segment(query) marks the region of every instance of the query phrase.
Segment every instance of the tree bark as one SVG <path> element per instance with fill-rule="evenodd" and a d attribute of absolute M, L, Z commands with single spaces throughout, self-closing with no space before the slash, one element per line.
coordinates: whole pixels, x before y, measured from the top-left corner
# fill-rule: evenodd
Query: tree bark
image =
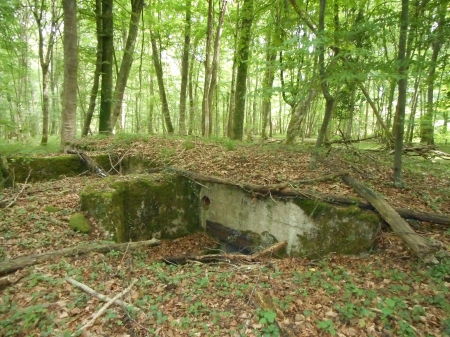
<path fill-rule="evenodd" d="M 433 33 L 434 37 L 432 44 L 432 52 L 428 74 L 427 81 L 428 86 L 427 91 L 427 102 L 425 114 L 422 116 L 420 124 L 420 130 L 421 142 L 430 145 L 434 144 L 434 127 L 433 123 L 434 121 L 434 88 L 436 73 L 437 62 L 439 53 L 445 40 L 445 35 L 442 30 L 445 29 L 446 21 L 446 14 L 448 1 L 441 1 L 439 6 L 438 13 L 439 18 L 436 29 Z"/>
<path fill-rule="evenodd" d="M 253 0 L 244 0 L 241 16 L 242 23 L 240 32 L 240 36 L 238 44 L 237 65 L 236 87 L 235 100 L 235 109 L 233 119 L 233 132 L 232 139 L 239 140 L 243 139 L 244 123 L 247 85 L 247 77 L 249 53 L 251 38 L 251 30 L 253 19 Z"/>
<path fill-rule="evenodd" d="M 317 158 L 319 149 L 322 145 L 331 119 L 334 106 L 335 98 L 331 95 L 329 86 L 327 82 L 327 78 L 325 70 L 325 46 L 322 41 L 319 45 L 319 70 L 323 95 L 325 99 L 325 111 L 323 120 L 315 145 L 314 151 L 311 157 L 310 168 L 315 170 L 316 166 Z M 326 0 L 320 0 L 319 22 L 318 31 L 319 36 L 323 35 L 325 28 L 325 12 Z"/>
<path fill-rule="evenodd" d="M 96 65 L 90 97 L 89 105 L 88 110 L 86 114 L 82 131 L 82 135 L 83 137 L 87 136 L 90 130 L 90 126 L 95 109 L 98 92 L 100 81 L 100 77 L 102 73 L 103 46 L 102 31 L 102 5 L 101 0 L 96 0 L 95 12 L 96 20 L 97 44 L 97 54 Z"/>
<path fill-rule="evenodd" d="M 76 0 L 63 0 L 64 22 L 64 39 L 63 43 L 64 51 L 64 78 L 63 103 L 61 137 L 61 150 L 66 152 L 67 148 L 66 142 L 74 140 L 76 135 L 77 86 L 78 59 L 77 36 L 77 21 Z"/>
<path fill-rule="evenodd" d="M 440 245 L 415 233 L 406 221 L 402 219 L 398 213 L 385 201 L 371 190 L 361 183 L 348 175 L 344 175 L 342 178 L 345 183 L 353 188 L 356 192 L 373 206 L 387 223 L 390 225 L 393 230 L 414 253 L 425 261 L 428 262 L 432 262 L 436 261 L 434 254 L 439 250 Z"/>
<path fill-rule="evenodd" d="M 403 149 L 404 125 L 406 105 L 407 87 L 407 66 L 406 49 L 408 25 L 409 20 L 408 15 L 409 7 L 409 0 L 402 0 L 402 6 L 400 22 L 399 51 L 398 50 L 399 73 L 400 78 L 398 82 L 398 98 L 396 114 L 396 118 L 394 118 L 395 128 L 395 139 L 394 146 L 395 150 L 394 157 L 394 165 L 393 180 L 395 185 L 399 187 L 402 185 L 402 159 Z"/>
<path fill-rule="evenodd" d="M 186 113 L 187 91 L 189 64 L 190 41 L 191 37 L 191 0 L 186 0 L 186 13 L 185 17 L 184 40 L 183 51 L 182 55 L 181 74 L 180 98 L 179 115 L 179 134 L 184 135 L 186 134 Z"/>
<path fill-rule="evenodd" d="M 102 0 L 102 45 L 103 49 L 102 58 L 102 64 L 101 97 L 99 121 L 99 133 L 107 135 L 111 134 L 112 95 L 113 79 L 113 56 L 114 52 L 113 37 L 113 32 L 114 28 L 113 23 L 113 0 Z"/>
<path fill-rule="evenodd" d="M 135 44 L 139 29 L 139 22 L 144 4 L 144 0 L 131 0 L 131 6 L 132 8 L 127 38 L 122 60 L 117 78 L 113 97 L 113 101 L 111 123 L 111 130 L 113 130 L 121 113 L 124 95 L 126 86 L 133 61 L 133 56 L 135 49 Z"/>
<path fill-rule="evenodd" d="M 164 84 L 163 73 L 162 65 L 160 60 L 159 55 L 156 38 L 152 28 L 150 28 L 150 36 L 152 48 L 152 53 L 153 61 L 157 78 L 159 93 L 160 98 L 162 107 L 162 112 L 166 127 L 169 134 L 173 134 L 174 130 L 171 119 L 170 114 L 166 93 Z"/>
<path fill-rule="evenodd" d="M 133 250 L 139 248 L 148 246 L 153 247 L 159 245 L 160 241 L 156 239 L 151 239 L 151 240 L 135 242 L 119 243 L 107 244 L 98 246 L 74 247 L 66 248 L 56 251 L 35 255 L 25 256 L 0 262 L 0 275 L 6 275 L 23 268 L 34 265 L 57 258 L 68 256 L 72 256 L 84 254 L 91 252 L 107 253 L 114 250 L 117 251 Z"/>

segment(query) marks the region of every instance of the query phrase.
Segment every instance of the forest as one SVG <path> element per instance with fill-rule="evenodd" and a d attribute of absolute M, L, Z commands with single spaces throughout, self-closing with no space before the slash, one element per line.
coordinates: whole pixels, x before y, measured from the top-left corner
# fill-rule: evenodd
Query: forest
<path fill-rule="evenodd" d="M 247 137 L 281 137 L 290 145 L 298 139 L 315 138 L 319 144 L 332 138 L 357 139 L 375 136 L 388 144 L 402 138 L 406 143 L 419 142 L 427 145 L 446 141 L 449 119 L 449 78 L 447 69 L 449 28 L 447 0 L 399 1 L 308 1 L 301 3 L 294 0 L 253 1 L 157 1 L 66 1 L 46 0 L 25 2 L 10 0 L 2 2 L 0 16 L 2 30 L 0 71 L 2 80 L 0 126 L 0 138 L 24 140 L 39 136 L 43 146 L 51 135 L 60 136 L 64 142 L 81 136 L 122 132 L 215 136 L 241 140 Z"/>
<path fill-rule="evenodd" d="M 450 49 L 450 0 L 258 0 L 0 0 L 0 182 L 0 336 L 288 336 L 450 336 L 450 115 L 450 75 L 448 64 Z"/>

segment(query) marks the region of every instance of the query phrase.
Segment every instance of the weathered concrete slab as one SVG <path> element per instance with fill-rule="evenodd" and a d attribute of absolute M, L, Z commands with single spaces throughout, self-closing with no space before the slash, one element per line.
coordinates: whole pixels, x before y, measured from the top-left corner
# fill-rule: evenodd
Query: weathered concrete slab
<path fill-rule="evenodd" d="M 219 184 L 207 183 L 200 191 L 201 206 L 200 211 L 202 226 L 206 227 L 207 221 L 218 223 L 238 231 L 249 231 L 263 236 L 269 233 L 279 241 L 288 241 L 287 251 L 292 255 L 301 256 L 321 256 L 329 253 L 348 254 L 357 254 L 368 250 L 372 246 L 381 225 L 381 220 L 377 214 L 371 211 L 362 211 L 356 207 L 337 207 L 317 201 L 304 199 L 286 199 L 266 197 L 255 197 L 239 188 Z"/>
<path fill-rule="evenodd" d="M 199 211 L 199 186 L 185 178 L 167 174 L 156 174 L 152 175 L 144 174 L 142 175 L 131 175 L 123 177 L 111 177 L 100 180 L 86 188 L 81 194 L 81 209 L 97 219 L 100 225 L 106 229 L 118 242 L 145 240 L 153 237 L 165 239 L 176 238 L 200 230 Z"/>

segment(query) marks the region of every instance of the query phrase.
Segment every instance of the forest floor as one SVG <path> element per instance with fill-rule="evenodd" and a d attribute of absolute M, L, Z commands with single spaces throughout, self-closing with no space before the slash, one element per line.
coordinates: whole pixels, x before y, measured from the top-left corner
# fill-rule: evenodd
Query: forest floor
<path fill-rule="evenodd" d="M 444 258 L 439 265 L 425 266 L 385 225 L 369 255 L 357 256 L 337 256 L 332 254 L 317 260 L 298 258 L 266 258 L 257 263 L 237 262 L 210 264 L 193 263 L 180 266 L 164 264 L 160 258 L 167 256 L 200 254 L 218 245 L 213 239 L 201 233 L 170 241 L 162 241 L 160 246 L 129 252 L 93 253 L 53 260 L 20 270 L 8 276 L 13 284 L 0 290 L 0 336 L 61 336 L 82 335 L 76 332 L 105 304 L 65 281 L 65 277 L 71 277 L 112 298 L 137 280 L 131 292 L 123 298 L 143 311 L 127 310 L 113 305 L 85 332 L 85 336 L 288 336 L 450 336 L 450 258 Z M 193 138 L 148 137 L 144 138 L 118 137 L 78 141 L 78 145 L 95 152 L 140 157 L 152 162 L 152 167 L 169 166 L 239 182 L 269 184 L 313 178 L 344 170 L 376 191 L 392 206 L 450 215 L 450 161 L 437 158 L 404 155 L 403 188 L 396 188 L 392 183 L 392 155 L 385 151 L 375 151 L 381 147 L 375 143 L 350 146 L 334 146 L 320 154 L 317 170 L 309 170 L 312 146 L 287 146 L 275 143 L 241 143 L 224 140 L 209 141 Z M 0 196 L 0 200 L 15 200 L 11 207 L 0 208 L 0 261 L 71 247 L 105 242 L 102 229 L 91 219 L 92 229 L 89 235 L 75 234 L 68 225 L 68 217 L 79 210 L 79 193 L 84 187 L 100 177 L 88 174 L 75 177 L 63 177 L 59 180 L 32 184 L 17 184 L 15 189 L 5 189 Z M 450 228 L 429 223 L 409 221 L 414 230 L 421 235 L 443 242 L 447 255 L 450 250 Z M 356 193 L 339 179 L 308 186 L 311 191 L 356 197 Z M 48 206 L 55 206 L 57 211 L 49 212 Z"/>

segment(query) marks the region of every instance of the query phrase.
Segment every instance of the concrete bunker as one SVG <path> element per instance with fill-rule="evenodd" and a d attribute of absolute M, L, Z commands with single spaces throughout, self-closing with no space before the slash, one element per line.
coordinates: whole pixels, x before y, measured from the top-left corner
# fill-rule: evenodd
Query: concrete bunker
<path fill-rule="evenodd" d="M 155 174 L 128 175 L 123 178 L 107 178 L 86 188 L 81 195 L 81 209 L 97 219 L 100 224 L 119 242 L 141 240 L 153 237 L 168 239 L 174 238 L 198 231 L 204 231 L 220 240 L 222 250 L 230 252 L 252 253 L 259 251 L 276 242 L 287 240 L 288 244 L 286 251 L 289 255 L 316 257 L 330 253 L 345 254 L 358 254 L 370 249 L 380 228 L 381 220 L 377 214 L 371 211 L 363 211 L 356 207 L 339 207 L 315 200 L 299 198 L 257 197 L 239 187 L 209 182 L 199 184 L 184 176 L 173 173 L 159 173 Z"/>

